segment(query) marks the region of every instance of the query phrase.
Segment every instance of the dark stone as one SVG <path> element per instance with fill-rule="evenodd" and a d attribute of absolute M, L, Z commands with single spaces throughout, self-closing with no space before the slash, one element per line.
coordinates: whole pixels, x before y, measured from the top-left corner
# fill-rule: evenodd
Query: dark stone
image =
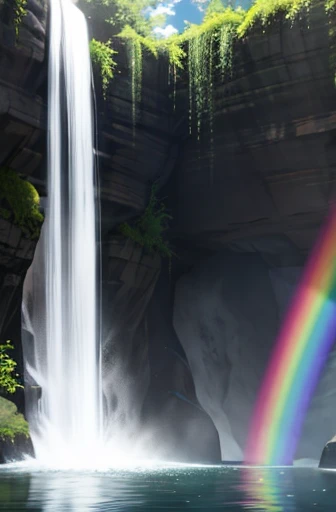
<path fill-rule="evenodd" d="M 31 439 L 24 436 L 16 436 L 14 440 L 0 439 L 0 464 L 11 462 L 24 460 L 25 456 L 34 457 L 34 450 L 33 445 Z"/>
<path fill-rule="evenodd" d="M 323 450 L 320 461 L 319 466 L 320 468 L 329 469 L 336 469 L 336 442 L 330 441 L 332 442 L 327 443 Z"/>

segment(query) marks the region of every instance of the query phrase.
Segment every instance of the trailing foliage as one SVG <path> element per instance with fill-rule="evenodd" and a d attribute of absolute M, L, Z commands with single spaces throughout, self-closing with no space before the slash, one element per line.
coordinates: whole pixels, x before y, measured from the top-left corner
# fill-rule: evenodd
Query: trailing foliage
<path fill-rule="evenodd" d="M 26 6 L 27 4 L 27 0 L 14 0 L 14 22 L 16 37 L 18 37 L 19 31 L 20 26 L 24 17 L 27 13 Z"/>
<path fill-rule="evenodd" d="M 17 380 L 18 374 L 16 374 L 16 369 L 17 363 L 9 356 L 8 351 L 14 348 L 8 340 L 5 344 L 0 344 L 0 388 L 7 393 L 14 394 L 17 388 L 21 388 L 24 387 L 20 385 Z"/>
<path fill-rule="evenodd" d="M 24 233 L 33 238 L 38 237 L 43 220 L 43 216 L 40 211 L 39 207 L 40 203 L 40 199 L 37 191 L 31 183 L 23 179 L 14 171 L 8 168 L 0 168 L 0 202 L 5 204 L 0 209 L 0 216 L 7 219 L 13 217 L 14 223 L 20 227 Z"/>
<path fill-rule="evenodd" d="M 148 37 L 145 37 L 135 31 L 131 26 L 127 25 L 119 35 L 119 37 L 127 40 L 129 49 L 129 53 L 131 69 L 132 97 L 132 112 L 133 128 L 136 124 L 137 108 L 141 101 L 142 83 L 142 70 L 143 50 L 145 50 L 156 57 L 158 56 L 158 49 L 155 40 Z"/>
<path fill-rule="evenodd" d="M 27 438 L 29 437 L 29 426 L 27 422 L 24 418 L 22 414 L 18 413 L 16 405 L 8 400 L 0 396 L 0 438 L 2 439 L 14 441 L 17 436 L 23 436 Z"/>
<path fill-rule="evenodd" d="M 109 84 L 113 77 L 113 73 L 116 63 L 113 58 L 113 55 L 117 53 L 116 51 L 111 48 L 111 40 L 109 40 L 105 43 L 92 39 L 90 42 L 90 51 L 92 63 L 98 67 L 100 72 L 102 82 L 103 94 L 105 99 L 106 94 Z"/>
<path fill-rule="evenodd" d="M 163 237 L 163 233 L 167 230 L 169 221 L 172 217 L 167 213 L 166 206 L 157 199 L 157 186 L 153 184 L 151 191 L 149 202 L 142 216 L 132 225 L 128 223 L 124 223 L 119 227 L 119 231 L 126 237 L 132 240 L 143 247 L 148 253 L 158 253 L 164 257 L 172 258 L 173 253 L 166 242 Z"/>
<path fill-rule="evenodd" d="M 219 68 L 223 80 L 227 73 L 231 73 L 233 48 L 233 44 L 236 34 L 236 30 L 242 21 L 245 12 L 240 9 L 233 11 L 230 7 L 221 12 L 209 14 L 201 25 L 192 25 L 181 37 L 181 43 L 186 42 L 188 46 L 189 95 L 190 103 L 190 108 L 189 117 L 191 130 L 194 111 L 196 118 L 198 135 L 200 135 L 202 122 L 202 118 L 206 113 L 210 121 L 210 132 L 212 128 L 213 116 L 213 95 L 214 73 Z"/>
<path fill-rule="evenodd" d="M 189 117 L 191 130 L 195 119 L 199 138 L 204 115 L 206 116 L 210 131 L 210 145 L 212 140 L 214 104 L 214 74 L 220 71 L 222 82 L 232 74 L 235 41 L 247 35 L 252 28 L 257 25 L 265 26 L 269 24 L 280 14 L 292 22 L 303 12 L 308 11 L 317 0 L 255 0 L 254 4 L 246 11 L 240 8 L 223 7 L 222 2 L 218 1 L 211 2 L 204 20 L 201 25 L 191 25 L 182 35 L 175 38 L 174 43 L 188 49 L 189 100 L 190 104 Z M 336 0 L 325 0 L 326 13 L 336 10 Z"/>

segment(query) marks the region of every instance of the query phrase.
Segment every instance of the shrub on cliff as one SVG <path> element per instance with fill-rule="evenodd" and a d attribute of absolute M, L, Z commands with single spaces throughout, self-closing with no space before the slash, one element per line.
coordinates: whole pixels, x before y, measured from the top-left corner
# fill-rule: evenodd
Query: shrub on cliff
<path fill-rule="evenodd" d="M 161 256 L 171 258 L 173 254 L 168 244 L 164 239 L 163 234 L 168 228 L 168 221 L 172 218 L 167 212 L 165 205 L 159 201 L 156 195 L 157 191 L 157 186 L 153 184 L 149 202 L 143 214 L 134 224 L 124 223 L 119 227 L 119 230 L 125 237 L 129 238 L 143 247 L 148 253 L 159 253 Z"/>
<path fill-rule="evenodd" d="M 32 238 L 38 237 L 43 220 L 43 216 L 40 211 L 40 200 L 38 192 L 31 183 L 23 179 L 14 171 L 8 168 L 0 168 L 0 201 L 3 205 L 0 209 L 0 216 L 7 219 L 12 218 L 14 223 L 20 227 L 26 235 Z"/>
<path fill-rule="evenodd" d="M 116 51 L 111 48 L 111 42 L 109 39 L 106 43 L 98 41 L 95 39 L 90 40 L 90 52 L 91 58 L 93 65 L 97 66 L 101 77 L 103 93 L 105 98 L 108 86 L 113 77 L 113 73 L 116 63 L 113 58 L 113 55 L 117 53 Z"/>
<path fill-rule="evenodd" d="M 15 393 L 16 389 L 22 387 L 17 380 L 18 374 L 16 374 L 16 369 L 17 363 L 12 359 L 8 353 L 8 350 L 12 350 L 13 347 L 8 340 L 5 344 L 0 344 L 0 390 L 6 393 L 12 394 Z"/>

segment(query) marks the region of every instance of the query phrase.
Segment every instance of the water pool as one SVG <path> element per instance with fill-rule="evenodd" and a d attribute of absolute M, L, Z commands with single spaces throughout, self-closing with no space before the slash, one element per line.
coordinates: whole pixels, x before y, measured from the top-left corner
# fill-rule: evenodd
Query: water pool
<path fill-rule="evenodd" d="M 132 470 L 113 470 L 100 472 L 51 471 L 32 468 L 22 465 L 8 465 L 0 469 L 0 510 L 11 512 L 25 511 L 44 512 L 67 512 L 158 511 L 164 510 L 209 512 L 221 510 L 227 511 L 308 512 L 312 511 L 327 512 L 336 512 L 336 473 L 323 471 L 313 468 L 270 468 L 218 467 L 166 467 Z"/>

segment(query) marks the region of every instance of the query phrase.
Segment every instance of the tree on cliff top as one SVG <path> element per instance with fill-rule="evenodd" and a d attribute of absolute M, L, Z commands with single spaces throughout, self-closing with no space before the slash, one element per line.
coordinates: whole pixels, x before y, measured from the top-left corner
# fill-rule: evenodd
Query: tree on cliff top
<path fill-rule="evenodd" d="M 127 25 L 133 28 L 137 32 L 142 35 L 147 36 L 151 34 L 153 28 L 153 24 L 157 25 L 163 23 L 162 15 L 153 17 L 148 14 L 150 9 L 154 9 L 160 4 L 160 0 L 80 0 L 79 3 L 81 8 L 89 18 L 93 18 L 96 22 L 108 25 L 109 29 L 108 38 L 118 33 Z"/>

